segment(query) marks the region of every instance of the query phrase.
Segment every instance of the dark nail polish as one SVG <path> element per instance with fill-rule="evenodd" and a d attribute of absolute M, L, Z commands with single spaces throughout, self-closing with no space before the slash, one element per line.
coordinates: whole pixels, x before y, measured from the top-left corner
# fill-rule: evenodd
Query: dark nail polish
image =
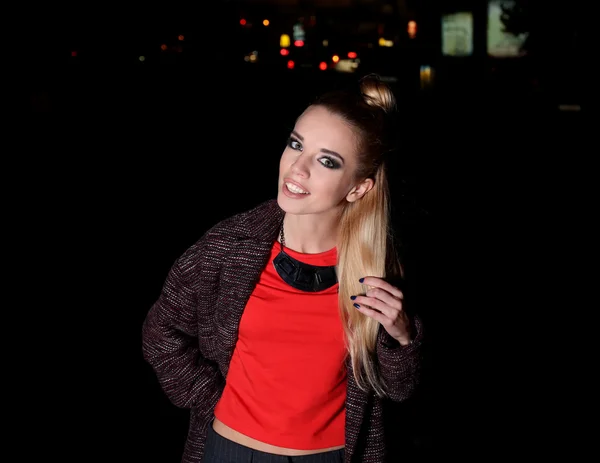
<path fill-rule="evenodd" d="M 359 307 L 360 309 L 360 305 L 356 303 L 352 304 L 354 305 L 354 307 L 358 309 Z"/>
<path fill-rule="evenodd" d="M 364 279 L 365 278 L 360 278 L 359 281 L 361 283 L 363 283 Z"/>
<path fill-rule="evenodd" d="M 356 298 L 355 294 L 354 296 L 353 294 L 350 298 L 351 300 L 355 300 Z"/>

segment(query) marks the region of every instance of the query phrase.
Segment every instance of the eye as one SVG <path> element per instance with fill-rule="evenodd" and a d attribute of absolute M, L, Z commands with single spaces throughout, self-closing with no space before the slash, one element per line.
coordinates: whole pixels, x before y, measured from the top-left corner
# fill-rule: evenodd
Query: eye
<path fill-rule="evenodd" d="M 333 169 L 339 168 L 340 166 L 338 162 L 334 160 L 329 157 L 323 156 L 325 157 L 320 158 L 319 161 L 321 164 L 328 168 Z"/>
<path fill-rule="evenodd" d="M 330 158 L 324 157 L 319 159 L 319 163 L 320 162 L 326 167 L 330 167 L 328 168 L 334 167 L 334 164 Z"/>
<path fill-rule="evenodd" d="M 301 151 L 302 149 L 302 145 L 299 141 L 292 138 L 289 138 L 288 141 L 288 146 L 294 150 L 298 150 Z"/>

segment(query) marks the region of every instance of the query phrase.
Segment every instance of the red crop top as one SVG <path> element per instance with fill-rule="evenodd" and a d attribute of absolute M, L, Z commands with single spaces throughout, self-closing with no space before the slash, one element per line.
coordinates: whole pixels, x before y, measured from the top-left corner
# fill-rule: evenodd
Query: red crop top
<path fill-rule="evenodd" d="M 273 260 L 280 251 L 280 244 L 276 241 L 272 249 L 270 259 L 246 306 L 240 322 L 238 339 L 230 364 L 223 393 L 215 409 L 215 416 L 226 425 L 246 436 L 274 446 L 303 450 L 312 450 L 344 445 L 346 381 L 344 333 L 338 311 L 338 284 L 324 291 L 311 293 L 292 288 L 283 281 L 273 266 Z M 336 249 L 316 254 L 304 254 L 285 248 L 286 253 L 300 261 L 315 265 L 336 265 Z"/>

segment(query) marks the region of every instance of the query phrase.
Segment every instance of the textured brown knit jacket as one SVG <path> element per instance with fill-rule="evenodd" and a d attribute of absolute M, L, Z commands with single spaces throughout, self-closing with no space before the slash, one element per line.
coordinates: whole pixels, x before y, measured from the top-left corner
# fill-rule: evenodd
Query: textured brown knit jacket
<path fill-rule="evenodd" d="M 152 367 L 164 392 L 175 406 L 190 409 L 189 429 L 182 459 L 182 463 L 198 463 L 202 461 L 207 430 L 216 404 L 222 393 L 230 362 L 236 343 L 239 324 L 245 306 L 263 269 L 267 263 L 284 214 L 275 200 L 269 200 L 251 210 L 226 219 L 209 230 L 174 263 L 167 277 L 160 296 L 151 308 L 143 324 L 143 356 Z M 386 453 L 383 424 L 383 409 L 385 401 L 359 389 L 352 375 L 351 365 L 347 361 L 348 377 L 346 409 L 345 462 L 382 463 L 386 461 Z M 384 329 L 380 330 L 377 346 L 377 360 L 393 401 L 403 401 L 411 396 L 419 380 L 421 333 L 421 322 L 415 317 L 416 335 L 412 344 L 403 347 L 393 341 Z"/>

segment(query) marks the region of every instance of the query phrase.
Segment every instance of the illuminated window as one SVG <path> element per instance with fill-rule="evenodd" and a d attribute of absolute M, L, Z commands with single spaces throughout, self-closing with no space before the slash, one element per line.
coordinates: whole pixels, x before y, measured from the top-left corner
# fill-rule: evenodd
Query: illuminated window
<path fill-rule="evenodd" d="M 508 57 L 517 57 L 525 54 L 522 47 L 528 35 L 527 33 L 516 35 L 505 32 L 503 22 L 502 24 L 503 7 L 512 7 L 515 1 L 508 1 L 490 0 L 488 6 L 487 35 L 487 52 L 490 56 L 503 58 Z"/>
<path fill-rule="evenodd" d="M 459 12 L 457 13 L 449 14 L 442 16 L 442 54 L 448 56 L 470 56 L 473 52 L 473 17 L 471 12 Z"/>

